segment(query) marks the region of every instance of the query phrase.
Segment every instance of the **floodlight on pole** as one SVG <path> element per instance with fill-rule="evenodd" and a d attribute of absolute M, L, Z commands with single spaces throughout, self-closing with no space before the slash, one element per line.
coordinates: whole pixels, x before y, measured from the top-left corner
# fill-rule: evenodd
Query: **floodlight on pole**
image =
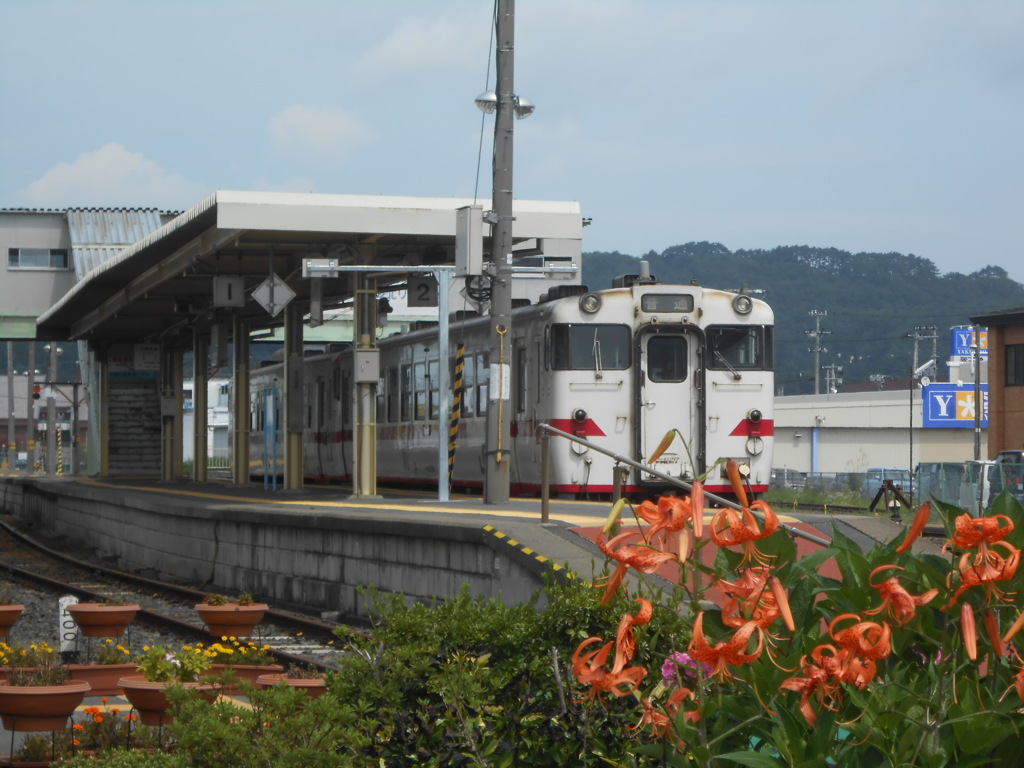
<path fill-rule="evenodd" d="M 516 95 L 514 107 L 515 113 L 517 119 L 524 119 L 532 114 L 535 109 L 535 105 L 527 99 L 517 96 Z"/>
<path fill-rule="evenodd" d="M 482 93 L 476 97 L 475 102 L 479 109 L 486 114 L 493 114 L 497 107 L 497 95 L 495 91 L 491 90 Z"/>

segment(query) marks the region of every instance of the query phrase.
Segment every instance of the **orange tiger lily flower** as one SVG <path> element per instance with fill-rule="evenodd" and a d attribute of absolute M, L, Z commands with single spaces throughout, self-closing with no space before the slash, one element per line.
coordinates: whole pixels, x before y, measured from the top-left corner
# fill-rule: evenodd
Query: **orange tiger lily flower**
<path fill-rule="evenodd" d="M 920 506 L 903 542 L 896 548 L 895 553 L 902 554 L 909 550 L 913 544 L 921 534 L 926 526 L 930 516 L 931 510 L 930 503 L 926 502 Z"/>
<path fill-rule="evenodd" d="M 786 592 L 778 578 L 771 575 L 771 571 L 761 565 L 743 570 L 736 582 L 718 580 L 718 587 L 729 598 L 722 610 L 722 621 L 727 626 L 736 628 L 752 620 L 765 630 L 777 619 L 781 617 L 792 632 L 795 628 Z"/>
<path fill-rule="evenodd" d="M 873 615 L 888 610 L 901 628 L 914 618 L 916 607 L 926 605 L 938 595 L 938 589 L 931 589 L 918 596 L 911 595 L 900 583 L 896 577 L 891 577 L 878 584 L 874 583 L 874 578 L 878 573 L 888 570 L 904 570 L 901 566 L 885 565 L 877 568 L 870 573 L 869 580 L 870 585 L 878 590 L 883 600 L 882 606 L 863 612 L 867 615 Z"/>
<path fill-rule="evenodd" d="M 644 625 L 650 622 L 653 614 L 653 605 L 644 598 L 636 598 L 641 605 L 641 609 L 635 615 L 625 614 L 621 620 L 617 631 L 616 644 L 616 653 L 614 667 L 621 669 L 635 655 L 636 643 L 634 631 L 634 627 Z"/>
<path fill-rule="evenodd" d="M 944 546 L 943 551 L 952 546 L 961 549 L 972 549 L 983 544 L 993 544 L 1006 538 L 1014 529 L 1014 525 L 1011 519 L 1005 515 L 999 515 L 975 518 L 966 513 L 956 518 L 953 538 Z"/>
<path fill-rule="evenodd" d="M 646 545 L 639 546 L 629 545 L 624 542 L 641 537 L 642 533 L 638 531 L 629 531 L 613 538 L 610 542 L 605 542 L 603 536 L 598 536 L 596 542 L 601 550 L 607 556 L 618 563 L 616 569 L 603 585 L 606 589 L 601 604 L 607 604 L 616 590 L 622 583 L 629 568 L 631 567 L 643 573 L 652 573 L 665 563 L 676 558 L 674 554 L 661 551 Z"/>
<path fill-rule="evenodd" d="M 744 549 L 743 563 L 747 564 L 752 559 L 762 563 L 763 559 L 754 544 L 758 541 L 772 535 L 779 528 L 779 521 L 777 516 L 768 504 L 759 500 L 738 511 L 728 507 L 723 508 L 717 512 L 711 522 L 710 537 L 719 547 L 729 547 L 742 545 Z M 750 512 L 754 509 L 761 511 L 764 516 L 763 524 Z"/>
<path fill-rule="evenodd" d="M 812 653 L 813 664 L 804 656 L 800 662 L 804 677 L 792 677 L 782 682 L 779 688 L 802 693 L 800 710 L 811 727 L 816 726 L 817 716 L 810 703 L 813 696 L 822 707 L 837 712 L 842 690 L 840 684 L 844 682 L 852 684 L 862 691 L 875 677 L 877 667 L 874 661 L 859 657 L 849 649 L 838 649 L 831 645 L 824 644 L 816 647 Z"/>
<path fill-rule="evenodd" d="M 988 598 L 1002 601 L 1006 600 L 1005 593 L 995 586 L 995 582 L 1012 580 L 1016 574 L 1020 559 L 1020 550 L 1008 542 L 999 541 L 989 544 L 982 544 L 976 553 L 966 553 L 961 557 L 957 571 L 949 574 L 947 584 L 952 588 L 953 576 L 958 575 L 960 579 L 960 585 L 947 605 L 952 606 L 965 591 L 975 586 L 985 586 Z"/>
<path fill-rule="evenodd" d="M 581 684 L 587 684 L 592 686 L 583 700 L 600 700 L 603 693 L 610 693 L 618 697 L 630 695 L 638 686 L 647 672 L 646 668 L 640 667 L 619 668 L 616 663 L 610 671 L 605 666 L 614 643 L 609 641 L 596 650 L 586 654 L 582 652 L 592 644 L 602 642 L 600 637 L 591 637 L 581 643 L 572 657 L 573 672 Z"/>
<path fill-rule="evenodd" d="M 829 625 L 829 631 L 832 637 L 840 647 L 849 650 L 866 659 L 878 661 L 891 655 L 891 630 L 888 624 L 862 620 L 857 614 L 847 613 L 836 617 Z M 847 628 L 837 631 L 836 627 L 839 623 L 852 618 L 855 623 Z"/>
<path fill-rule="evenodd" d="M 585 649 L 603 639 L 592 636 L 581 643 L 572 657 L 573 671 L 579 682 L 592 686 L 584 700 L 600 699 L 602 693 L 607 692 L 619 697 L 628 695 L 635 690 L 648 671 L 643 667 L 625 667 L 635 652 L 636 645 L 633 628 L 649 622 L 654 611 L 649 601 L 638 599 L 642 607 L 636 615 L 626 614 L 620 622 L 615 643 L 608 642 L 594 651 L 584 653 Z M 614 660 L 610 671 L 605 667 L 614 644 L 615 650 Z"/>
<path fill-rule="evenodd" d="M 694 624 L 692 639 L 688 649 L 691 657 L 712 667 L 712 674 L 723 680 L 733 677 L 727 666 L 740 666 L 758 661 L 763 651 L 764 643 L 764 631 L 753 621 L 748 622 L 738 629 L 728 641 L 722 641 L 713 646 L 709 644 L 703 630 L 704 612 L 700 612 Z M 753 652 L 747 652 L 751 638 L 756 632 L 757 638 L 757 645 Z"/>
<path fill-rule="evenodd" d="M 650 725 L 652 733 L 656 738 L 664 738 L 670 731 L 685 700 L 695 701 L 694 693 L 688 688 L 683 687 L 675 690 L 666 702 L 664 708 L 659 710 L 650 699 L 642 699 L 641 704 L 643 713 L 640 721 L 635 725 L 626 726 L 631 730 L 635 731 L 646 725 Z M 701 719 L 698 709 L 684 712 L 684 721 L 695 723 Z"/>
<path fill-rule="evenodd" d="M 801 670 L 805 676 L 788 678 L 779 685 L 781 689 L 801 693 L 800 711 L 811 727 L 815 727 L 817 722 L 817 714 L 811 704 L 812 696 L 822 706 L 832 711 L 838 711 L 837 704 L 841 697 L 841 678 L 835 673 L 841 665 L 836 663 L 836 650 L 833 646 L 819 645 L 812 653 L 813 664 L 806 655 L 801 658 Z M 831 651 L 830 655 L 826 656 L 826 651 Z"/>
<path fill-rule="evenodd" d="M 694 511 L 690 500 L 673 496 L 661 496 L 656 504 L 650 501 L 644 501 L 637 507 L 636 514 L 650 524 L 647 539 L 651 542 L 660 533 L 664 539 L 668 532 L 679 532 L 684 530 L 688 521 L 694 520 Z M 680 551 L 680 557 L 684 557 L 685 553 Z"/>

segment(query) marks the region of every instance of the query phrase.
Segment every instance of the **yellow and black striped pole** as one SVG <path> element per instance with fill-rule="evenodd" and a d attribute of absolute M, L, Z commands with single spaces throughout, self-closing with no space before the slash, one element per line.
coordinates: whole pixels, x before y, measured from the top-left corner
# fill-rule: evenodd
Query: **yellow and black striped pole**
<path fill-rule="evenodd" d="M 464 379 L 463 375 L 465 347 L 464 343 L 459 343 L 456 350 L 453 386 L 453 398 L 449 429 L 448 474 L 448 483 L 450 489 L 453 479 L 456 444 L 461 413 L 461 405 L 464 387 Z"/>
<path fill-rule="evenodd" d="M 56 450 L 57 460 L 56 473 L 58 476 L 62 476 L 64 472 L 63 454 L 62 445 L 62 429 L 58 428 L 56 435 Z"/>

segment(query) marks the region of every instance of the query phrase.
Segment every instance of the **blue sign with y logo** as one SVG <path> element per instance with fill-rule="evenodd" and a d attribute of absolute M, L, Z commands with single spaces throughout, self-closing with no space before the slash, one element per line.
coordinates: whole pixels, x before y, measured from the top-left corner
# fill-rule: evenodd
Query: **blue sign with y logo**
<path fill-rule="evenodd" d="M 974 346 L 975 329 L 971 325 L 951 328 L 951 356 L 955 358 L 964 358 L 973 357 L 974 353 L 973 344 Z M 981 348 L 979 354 L 980 358 L 988 358 L 988 329 L 983 327 L 980 331 Z"/>
<path fill-rule="evenodd" d="M 975 389 L 973 384 L 936 383 L 923 387 L 923 428 L 974 428 L 976 419 Z M 980 388 L 982 410 L 980 426 L 985 429 L 988 425 L 988 384 L 982 384 Z"/>

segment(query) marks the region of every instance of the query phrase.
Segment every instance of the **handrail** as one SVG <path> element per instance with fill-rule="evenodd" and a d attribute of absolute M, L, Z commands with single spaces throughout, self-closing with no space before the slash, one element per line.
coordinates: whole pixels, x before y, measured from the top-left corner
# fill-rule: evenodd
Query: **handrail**
<path fill-rule="evenodd" d="M 622 463 L 644 472 L 687 491 L 692 491 L 692 484 L 665 474 L 653 468 L 596 445 L 587 440 L 555 428 L 544 422 L 536 427 L 540 433 L 541 445 L 542 477 L 541 500 L 542 523 L 547 524 L 549 520 L 550 488 L 550 462 L 548 442 L 548 436 L 552 435 L 570 440 Z M 780 524 L 788 533 L 824 547 L 830 546 L 831 542 L 800 530 L 790 525 Z M 718 504 L 738 510 L 744 509 L 741 505 L 712 493 L 705 492 L 705 497 Z M 750 513 L 763 522 L 765 518 L 758 510 L 748 509 Z"/>

